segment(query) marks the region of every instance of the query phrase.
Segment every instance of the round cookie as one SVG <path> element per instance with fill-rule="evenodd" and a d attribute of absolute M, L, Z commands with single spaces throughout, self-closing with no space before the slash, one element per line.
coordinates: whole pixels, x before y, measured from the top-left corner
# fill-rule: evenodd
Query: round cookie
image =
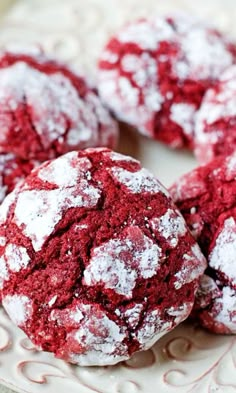
<path fill-rule="evenodd" d="M 197 114 L 196 119 L 195 138 L 195 154 L 200 163 L 205 163 L 213 159 L 219 155 L 224 155 L 233 153 L 236 149 L 236 66 L 231 66 L 224 72 L 215 86 L 207 91 L 203 99 L 200 109 Z"/>
<path fill-rule="evenodd" d="M 0 55 L 0 125 L 1 129 L 0 140 L 0 152 L 11 152 L 24 159 L 37 159 L 41 161 L 55 157 L 72 150 L 97 146 L 107 146 L 112 147 L 116 144 L 118 133 L 117 123 L 112 118 L 101 102 L 96 92 L 90 87 L 85 79 L 73 72 L 65 66 L 47 58 L 42 54 L 37 55 L 17 54 L 3 51 Z"/>
<path fill-rule="evenodd" d="M 1 243 L 0 252 L 0 275 L 3 298 L 3 306 L 15 324 L 22 328 L 34 343 L 44 350 L 52 352 L 58 357 L 79 365 L 103 365 L 114 364 L 131 356 L 134 352 L 149 348 L 163 335 L 187 318 L 192 308 L 200 277 L 205 269 L 205 260 L 179 212 L 175 208 L 169 195 L 156 178 L 132 158 L 101 148 L 68 153 L 50 162 L 45 163 L 31 173 L 5 200 L 0 208 L 1 223 L 0 228 Z"/>
<path fill-rule="evenodd" d="M 142 19 L 128 25 L 111 38 L 100 57 L 98 76 L 99 91 L 103 100 L 114 112 L 118 118 L 134 126 L 142 133 L 150 137 L 161 141 L 174 148 L 187 147 L 193 149 L 193 136 L 196 111 L 200 106 L 204 93 L 219 77 L 224 69 L 232 64 L 235 60 L 236 46 L 232 44 L 228 38 L 209 26 L 189 16 L 176 14 L 165 18 L 157 17 L 153 19 Z"/>
<path fill-rule="evenodd" d="M 174 200 L 184 217 L 192 233 L 198 242 L 207 260 L 208 264 L 205 274 L 200 281 L 200 288 L 197 293 L 195 305 L 192 316 L 200 321 L 201 325 L 213 332 L 217 333 L 230 334 L 236 334 L 236 208 L 235 204 L 236 182 L 236 152 L 230 156 L 226 157 L 221 156 L 207 164 L 196 169 L 184 176 L 173 185 L 170 192 Z"/>
<path fill-rule="evenodd" d="M 21 159 L 13 154 L 9 153 L 0 153 L 0 202 L 1 204 L 7 194 L 11 192 L 19 181 L 25 178 L 38 163 L 33 161 L 26 161 Z"/>

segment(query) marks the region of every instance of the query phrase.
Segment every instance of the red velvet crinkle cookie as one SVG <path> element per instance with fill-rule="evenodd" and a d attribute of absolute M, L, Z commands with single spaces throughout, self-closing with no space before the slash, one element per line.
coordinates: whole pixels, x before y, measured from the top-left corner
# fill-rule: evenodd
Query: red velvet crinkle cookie
<path fill-rule="evenodd" d="M 55 157 L 71 150 L 88 147 L 101 146 L 115 147 L 118 131 L 116 122 L 112 119 L 109 113 L 103 106 L 96 92 L 89 87 L 85 79 L 73 72 L 65 66 L 47 58 L 42 54 L 37 55 L 17 54 L 6 52 L 0 54 L 0 152 L 12 152 L 24 159 L 34 158 L 41 161 Z"/>
<path fill-rule="evenodd" d="M 21 159 L 10 153 L 0 153 L 0 202 L 1 204 L 7 194 L 11 192 L 19 181 L 25 178 L 38 163 L 33 161 L 26 161 Z"/>
<path fill-rule="evenodd" d="M 199 244 L 208 261 L 208 266 L 205 274 L 200 282 L 200 288 L 197 294 L 193 317 L 198 318 L 202 326 L 216 333 L 222 333 L 227 334 L 236 333 L 236 206 L 235 202 L 236 186 L 236 152 L 230 156 L 226 157 L 219 157 L 205 166 L 200 167 L 181 178 L 170 190 L 173 197 L 178 207 L 184 216 L 189 227 Z"/>
<path fill-rule="evenodd" d="M 104 101 L 120 119 L 136 127 L 141 133 L 165 143 L 174 148 L 185 147 L 192 148 L 195 117 L 196 111 L 199 107 L 205 92 L 219 77 L 224 69 L 235 61 L 236 47 L 228 38 L 209 26 L 187 15 L 176 15 L 164 18 L 142 19 L 128 25 L 111 38 L 104 50 L 99 61 L 99 92 Z"/>
<path fill-rule="evenodd" d="M 224 155 L 233 153 L 236 149 L 236 66 L 231 66 L 223 73 L 216 85 L 207 91 L 202 102 L 200 109 L 196 117 L 195 142 L 195 152 L 196 156 L 201 163 L 207 162 L 219 155 L 224 154 Z"/>
<path fill-rule="evenodd" d="M 185 222 L 173 204 L 167 192 L 155 177 L 132 158 L 104 149 L 88 149 L 80 152 L 71 152 L 53 161 L 44 163 L 38 168 L 6 198 L 0 209 L 1 223 L 0 227 L 1 243 L 0 273 L 4 307 L 15 324 L 22 328 L 34 343 L 44 350 L 54 352 L 57 357 L 82 365 L 101 365 L 114 364 L 131 356 L 134 352 L 149 348 L 163 335 L 172 329 L 188 316 L 192 308 L 195 294 L 205 267 L 205 260 L 198 246 L 186 226 Z"/>

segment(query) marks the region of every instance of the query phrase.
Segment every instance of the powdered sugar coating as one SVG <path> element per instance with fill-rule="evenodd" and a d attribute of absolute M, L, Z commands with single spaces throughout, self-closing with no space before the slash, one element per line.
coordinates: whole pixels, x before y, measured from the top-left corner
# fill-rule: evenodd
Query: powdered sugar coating
<path fill-rule="evenodd" d="M 151 311 L 146 313 L 141 327 L 138 331 L 136 335 L 139 342 L 142 346 L 142 348 L 146 350 L 150 348 L 153 344 L 165 334 L 172 329 L 172 321 L 166 321 L 161 318 L 161 314 L 159 310 L 155 309 Z M 158 331 L 158 337 L 157 335 L 156 331 L 157 333 Z"/>
<path fill-rule="evenodd" d="M 136 193 L 145 192 L 154 194 L 160 192 L 165 194 L 168 196 L 167 192 L 161 184 L 149 171 L 144 168 L 140 170 L 135 172 L 131 172 L 120 168 L 114 167 L 112 170 L 112 174 L 115 179 L 129 189 L 132 193 Z"/>
<path fill-rule="evenodd" d="M 199 197 L 206 192 L 206 186 L 204 182 L 199 175 L 197 170 L 190 172 L 184 176 L 179 179 L 178 180 L 171 189 L 171 195 L 174 201 L 174 202 L 179 201 L 183 199 L 188 199 L 195 198 Z"/>
<path fill-rule="evenodd" d="M 198 245 L 196 244 L 191 248 L 191 252 L 183 255 L 183 262 L 182 269 L 178 272 L 175 275 L 175 288 L 178 289 L 180 288 L 187 283 L 192 281 L 201 275 L 202 270 L 201 268 L 201 264 L 199 264 L 199 261 L 204 264 L 205 259 L 202 254 L 200 249 Z"/>
<path fill-rule="evenodd" d="M 35 251 L 39 251 L 45 240 L 52 232 L 62 217 L 64 211 L 74 207 L 87 207 L 91 208 L 96 206 L 100 195 L 100 191 L 89 183 L 86 179 L 88 175 L 88 165 L 84 165 L 83 158 L 79 163 L 80 171 L 78 171 L 78 161 L 75 169 L 72 162 L 77 159 L 77 153 L 72 152 L 63 157 L 59 157 L 57 161 L 53 162 L 39 170 L 39 178 L 46 180 L 51 179 L 51 184 L 55 184 L 59 188 L 47 190 L 28 190 L 26 186 L 19 195 L 16 202 L 15 211 L 15 221 L 18 226 L 23 228 L 22 232 L 31 239 Z M 27 205 L 27 211 L 24 209 Z M 56 205 L 53 201 L 57 201 Z M 60 170 L 63 166 L 63 171 Z"/>
<path fill-rule="evenodd" d="M 171 209 L 168 209 L 166 213 L 162 217 L 158 218 L 155 218 L 151 220 L 150 224 L 153 230 L 158 232 L 169 242 L 171 247 L 176 247 L 178 243 L 180 237 L 184 235 L 186 233 L 187 229 L 185 222 L 183 218 L 178 212 Z"/>
<path fill-rule="evenodd" d="M 236 176 L 236 152 L 232 153 L 234 154 L 229 155 L 226 159 L 226 178 L 228 181 L 233 180 Z"/>
<path fill-rule="evenodd" d="M 25 324 L 26 322 L 30 317 L 32 313 L 32 301 L 28 297 L 19 295 L 7 295 L 3 300 L 3 305 L 8 314 L 12 320 L 17 326 L 21 326 Z"/>
<path fill-rule="evenodd" d="M 90 365 L 94 365 L 113 364 L 121 360 L 127 359 L 127 347 L 123 342 L 126 337 L 126 329 L 122 328 L 110 319 L 108 317 L 104 312 L 89 304 L 77 303 L 76 305 L 69 315 L 59 311 L 52 311 L 51 318 L 61 324 L 70 325 L 74 323 L 75 327 L 72 332 L 67 335 L 67 341 L 74 340 L 82 347 L 81 354 L 71 353 L 69 360 L 73 363 L 78 363 L 83 366 Z M 117 348 L 120 354 L 118 359 L 115 353 Z M 93 331 L 96 330 L 97 334 L 95 336 Z M 76 326 L 78 323 L 78 329 Z"/>
<path fill-rule="evenodd" d="M 86 285 L 94 285 L 99 282 L 104 284 L 105 288 L 113 289 L 117 293 L 125 296 L 128 298 L 132 298 L 132 291 L 136 284 L 136 280 L 141 277 L 145 279 L 149 278 L 155 275 L 160 267 L 160 261 L 162 254 L 161 249 L 140 231 L 138 227 L 128 227 L 125 231 L 123 239 L 113 239 L 99 247 L 94 249 L 89 265 L 86 268 L 84 272 L 84 281 Z"/>
<path fill-rule="evenodd" d="M 97 148 L 68 153 L 54 160 L 46 162 L 35 169 L 4 201 L 0 208 L 0 276 L 3 304 L 15 323 L 20 326 L 37 346 L 53 353 L 58 357 L 70 362 L 82 365 L 110 365 L 129 358 L 133 353 L 148 348 L 163 335 L 187 317 L 194 300 L 194 295 L 205 266 L 203 255 L 194 252 L 196 244 L 165 189 L 153 175 L 141 167 L 138 161 L 103 148 Z M 181 285 L 177 288 L 174 274 L 185 271 L 185 278 L 180 278 Z M 18 303 L 21 311 L 19 320 L 13 316 Z M 188 255 L 189 272 L 185 269 L 184 259 Z M 198 269 L 193 276 L 191 269 L 197 264 Z M 150 225 L 155 222 L 155 231 Z"/>
<path fill-rule="evenodd" d="M 71 150 L 99 145 L 114 146 L 117 138 L 117 125 L 112 119 L 108 111 L 103 107 L 97 94 L 87 86 L 86 81 L 81 77 L 75 74 L 64 66 L 45 59 L 40 61 L 36 56 L 19 55 L 7 53 L 2 53 L 0 59 L 0 102 L 1 106 L 0 117 L 1 134 L 0 139 L 0 151 L 8 151 L 13 152 L 25 159 L 34 158 L 41 160 L 49 159 Z M 26 135 L 24 128 L 29 131 Z M 15 122 L 12 114 L 15 113 Z"/>
<path fill-rule="evenodd" d="M 177 103 L 172 105 L 170 119 L 177 124 L 183 129 L 185 134 L 188 135 L 192 136 L 194 129 L 196 111 L 196 107 L 194 105 L 185 103 Z"/>
<path fill-rule="evenodd" d="M 190 229 L 194 234 L 203 252 L 207 258 L 208 266 L 204 276 L 200 279 L 200 286 L 196 295 L 195 305 L 192 316 L 198 319 L 203 326 L 216 333 L 231 334 L 236 334 L 235 309 L 235 298 L 236 294 L 235 290 L 236 280 L 235 270 L 236 252 L 236 208 L 235 203 L 236 181 L 236 152 L 228 156 L 219 157 L 209 163 L 194 170 L 190 173 L 186 175 L 171 188 L 170 192 L 174 197 L 177 207 L 181 210 Z M 176 276 L 178 280 L 175 286 L 178 288 L 181 282 L 182 274 L 184 283 L 188 280 L 184 276 L 185 267 L 188 271 L 188 266 L 189 254 L 183 256 L 186 261 L 186 265 Z M 188 192 L 189 186 L 191 179 L 195 179 L 202 187 L 196 187 L 196 191 L 192 194 Z M 192 274 L 197 273 L 197 264 L 192 263 Z M 198 256 L 195 254 L 194 259 Z M 194 249 L 198 252 L 197 248 Z"/>
<path fill-rule="evenodd" d="M 29 256 L 26 248 L 21 246 L 18 246 L 15 244 L 8 243 L 5 248 L 5 253 L 0 258 L 1 273 L 0 276 L 0 289 L 2 289 L 4 284 L 5 279 L 6 280 L 10 278 L 9 277 L 10 272 L 18 272 L 23 269 L 26 269 L 29 262 L 30 262 L 30 258 Z"/>
<path fill-rule="evenodd" d="M 236 283 L 236 273 L 232 267 L 235 262 L 236 250 L 236 223 L 234 218 L 231 217 L 226 219 L 219 235 L 215 241 L 215 245 L 211 252 L 209 256 L 209 265 L 216 270 L 219 270 L 227 276 L 231 281 L 234 286 Z"/>
<path fill-rule="evenodd" d="M 228 154 L 235 151 L 235 136 L 236 130 L 235 126 L 236 118 L 236 66 L 230 66 L 222 75 L 216 85 L 207 91 L 199 111 L 196 118 L 195 143 L 195 153 L 199 161 L 204 163 L 210 161 L 216 156 L 222 154 Z"/>
<path fill-rule="evenodd" d="M 214 306 L 212 310 L 211 309 L 210 314 L 214 320 L 214 324 L 221 326 L 223 325 L 225 329 L 226 329 L 231 333 L 236 333 L 236 312 L 235 314 L 236 306 L 236 295 L 235 290 L 234 290 L 229 287 L 223 287 L 221 297 L 215 299 Z"/>
<path fill-rule="evenodd" d="M 203 96 L 208 87 L 212 86 L 226 68 L 233 64 L 236 52 L 235 46 L 225 37 L 213 28 L 190 16 L 177 14 L 164 17 L 159 17 L 138 20 L 126 26 L 110 39 L 100 57 L 98 78 L 99 84 L 99 91 L 104 101 L 116 114 L 118 118 L 136 127 L 141 133 L 162 141 L 174 148 L 185 146 L 193 148 L 193 142 L 195 119 L 196 112 L 200 105 Z"/>
<path fill-rule="evenodd" d="M 30 258 L 27 252 L 27 249 L 23 247 L 15 245 L 15 244 L 8 243 L 5 249 L 5 255 L 6 261 L 11 271 L 16 272 L 20 271 L 22 268 L 26 268 L 30 260 Z"/>
<path fill-rule="evenodd" d="M 137 326 L 140 320 L 141 315 L 142 317 L 142 312 L 144 308 L 144 305 L 142 304 L 136 304 L 131 308 L 129 308 L 125 310 L 124 315 L 126 321 L 131 329 L 135 329 Z"/>

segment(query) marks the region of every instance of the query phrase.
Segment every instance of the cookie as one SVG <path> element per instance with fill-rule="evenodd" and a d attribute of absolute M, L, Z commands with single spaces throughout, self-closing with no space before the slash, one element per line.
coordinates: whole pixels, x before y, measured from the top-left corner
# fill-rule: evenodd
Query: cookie
<path fill-rule="evenodd" d="M 18 54 L 5 52 L 0 54 L 0 124 L 1 128 L 0 141 L 0 152 L 11 152 L 24 159 L 36 159 L 41 161 L 56 157 L 71 150 L 97 146 L 107 146 L 112 147 L 116 144 L 118 132 L 117 125 L 101 102 L 96 92 L 90 87 L 85 79 L 73 72 L 65 66 L 47 58 L 42 54 L 36 55 Z"/>
<path fill-rule="evenodd" d="M 219 155 L 227 155 L 233 153 L 236 149 L 236 66 L 231 66 L 224 72 L 217 83 L 207 91 L 204 97 L 199 111 L 196 117 L 195 140 L 195 155 L 200 163 L 206 163 L 213 159 Z"/>
<path fill-rule="evenodd" d="M 236 181 L 236 152 L 231 155 L 226 157 L 220 156 L 206 165 L 198 168 L 184 176 L 173 185 L 170 191 L 174 200 L 184 217 L 192 233 L 198 242 L 207 260 L 208 266 L 204 275 L 200 282 L 200 288 L 197 293 L 195 305 L 192 317 L 198 319 L 201 325 L 214 333 L 231 334 L 236 334 L 236 229 L 236 208 L 235 203 Z"/>
<path fill-rule="evenodd" d="M 105 103 L 112 109 L 118 118 L 134 126 L 143 134 L 161 141 L 174 148 L 186 147 L 192 149 L 194 128 L 196 111 L 200 106 L 204 93 L 219 77 L 224 69 L 232 64 L 235 60 L 236 46 L 225 36 L 216 30 L 187 15 L 178 15 L 138 20 L 128 25 L 110 39 L 101 55 L 99 62 L 98 81 L 100 94 Z"/>
<path fill-rule="evenodd" d="M 104 148 L 68 153 L 37 168 L 4 201 L 0 209 L 1 224 L 0 271 L 3 305 L 13 322 L 21 328 L 39 348 L 52 352 L 58 357 L 70 362 L 82 365 L 103 365 L 114 364 L 129 357 L 136 352 L 150 347 L 163 335 L 171 330 L 188 316 L 192 308 L 200 277 L 205 269 L 205 260 L 179 212 L 175 208 L 168 193 L 155 177 L 132 158 L 116 153 Z"/>

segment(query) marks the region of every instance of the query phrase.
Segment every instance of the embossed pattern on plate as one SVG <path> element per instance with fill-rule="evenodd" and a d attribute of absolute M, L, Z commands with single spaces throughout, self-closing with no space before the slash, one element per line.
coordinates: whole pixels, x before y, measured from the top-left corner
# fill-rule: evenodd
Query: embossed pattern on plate
<path fill-rule="evenodd" d="M 136 354 L 133 358 L 116 366 L 100 367 L 76 367 L 56 359 L 52 355 L 42 352 L 38 352 L 22 332 L 14 327 L 3 310 L 0 309 L 0 375 L 2 382 L 13 387 L 19 392 L 46 393 L 58 392 L 83 393 L 153 393 L 157 391 L 162 393 L 173 392 L 179 392 L 183 393 L 228 392 L 234 391 L 236 387 L 236 377 L 234 372 L 236 359 L 236 346 L 235 337 L 221 337 L 210 334 L 188 323 L 182 325 L 163 338 L 151 349 L 145 352 Z"/>
<path fill-rule="evenodd" d="M 184 324 L 163 338 L 149 351 L 135 355 L 132 359 L 116 366 L 101 368 L 84 368 L 72 366 L 54 358 L 51 354 L 38 352 L 20 330 L 14 327 L 2 309 L 0 309 L 0 382 L 15 391 L 30 393 L 63 393 L 67 391 L 71 393 L 179 393 L 227 393 L 236 392 L 236 340 L 233 336 L 221 337 L 210 334 L 189 324 Z M 69 61 L 73 67 L 80 68 L 95 77 L 95 65 L 97 57 L 108 36 L 126 21 L 141 16 L 178 9 L 187 10 L 204 17 L 236 36 L 236 13 L 235 0 L 201 0 L 195 1 L 183 0 L 100 0 L 21 0 L 13 7 L 0 25 L 0 46 L 10 43 L 16 48 L 33 42 L 40 43 L 47 52 L 55 54 L 60 58 Z M 196 163 L 192 156 L 186 153 L 171 151 L 167 148 L 136 134 L 122 126 L 120 151 L 134 156 L 141 160 L 143 165 L 151 170 L 168 186 L 180 175 L 194 167 Z M 11 0 L 0 0 L 5 3 Z"/>

